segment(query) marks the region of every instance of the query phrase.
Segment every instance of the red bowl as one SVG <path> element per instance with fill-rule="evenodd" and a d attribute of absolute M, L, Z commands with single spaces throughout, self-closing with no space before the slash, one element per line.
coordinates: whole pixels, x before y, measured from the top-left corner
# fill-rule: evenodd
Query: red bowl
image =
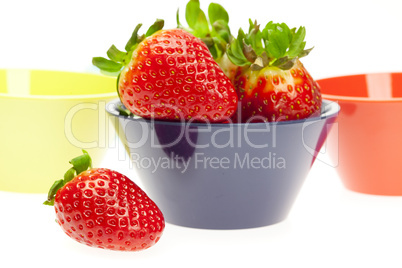
<path fill-rule="evenodd" d="M 322 90 L 323 98 L 337 102 L 341 106 L 341 111 L 338 117 L 338 131 L 332 130 L 328 138 L 328 152 L 333 161 L 337 164 L 336 169 L 345 187 L 353 191 L 369 194 L 382 195 L 402 195 L 402 73 L 372 73 L 337 77 L 318 80 Z"/>

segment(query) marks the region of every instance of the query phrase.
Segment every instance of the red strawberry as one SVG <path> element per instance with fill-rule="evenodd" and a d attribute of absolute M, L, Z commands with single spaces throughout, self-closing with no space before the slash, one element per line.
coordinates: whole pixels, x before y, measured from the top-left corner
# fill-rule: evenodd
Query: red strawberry
<path fill-rule="evenodd" d="M 133 182 L 125 176 L 113 170 L 102 168 L 91 168 L 91 160 L 88 154 L 83 150 L 84 154 L 69 161 L 74 166 L 66 172 L 64 179 L 55 182 L 49 192 L 48 200 L 43 203 L 55 207 L 57 221 L 67 235 L 79 242 L 94 247 L 126 251 L 139 251 L 150 247 L 157 243 L 161 236 L 165 226 L 164 217 L 157 205 Z"/>
<path fill-rule="evenodd" d="M 250 21 L 250 29 L 247 35 L 240 29 L 238 37 L 231 44 L 227 52 L 229 59 L 236 65 L 240 66 L 234 79 L 234 83 L 239 99 L 239 107 L 232 121 L 239 122 L 265 122 L 295 120 L 319 115 L 322 101 L 320 88 L 298 59 L 307 55 L 311 49 L 304 50 L 305 27 L 289 29 L 285 23 L 280 24 L 269 22 L 261 32 L 258 25 Z"/>
<path fill-rule="evenodd" d="M 206 122 L 221 122 L 230 118 L 234 113 L 237 107 L 237 97 L 232 84 L 214 60 L 206 45 L 202 41 L 191 34 L 181 29 L 161 30 L 163 26 L 163 20 L 158 20 L 143 37 L 137 34 L 140 25 L 135 29 L 132 37 L 126 46 L 127 53 L 119 51 L 113 46 L 109 49 L 108 54 L 112 61 L 101 58 L 94 58 L 93 63 L 103 70 L 121 71 L 118 81 L 118 90 L 120 98 L 125 107 L 134 114 L 146 118 L 152 118 L 164 120 L 186 120 Z"/>

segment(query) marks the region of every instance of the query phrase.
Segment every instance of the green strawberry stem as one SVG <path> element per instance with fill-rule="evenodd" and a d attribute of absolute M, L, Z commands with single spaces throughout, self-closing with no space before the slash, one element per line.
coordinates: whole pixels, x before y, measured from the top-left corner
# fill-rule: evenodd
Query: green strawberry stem
<path fill-rule="evenodd" d="M 60 189 L 67 183 L 73 179 L 74 177 L 87 170 L 91 168 L 92 168 L 92 162 L 91 158 L 87 152 L 88 151 L 82 150 L 83 154 L 70 160 L 69 163 L 73 165 L 64 175 L 64 179 L 61 179 L 54 182 L 50 189 L 48 193 L 48 197 L 46 201 L 42 204 L 53 206 L 54 204 L 54 199 L 57 192 Z"/>
<path fill-rule="evenodd" d="M 120 73 L 125 66 L 128 65 L 132 58 L 132 55 L 137 46 L 147 37 L 164 28 L 164 20 L 157 19 L 154 24 L 150 26 L 146 33 L 142 35 L 139 35 L 138 32 L 142 25 L 143 24 L 138 24 L 135 28 L 130 38 L 125 46 L 125 52 L 121 51 L 114 45 L 111 46 L 106 53 L 109 59 L 102 57 L 93 57 L 92 64 L 108 74 L 115 75 L 117 74 L 117 81 L 116 86 L 118 95 L 120 95 L 118 88 L 119 82 Z"/>
<path fill-rule="evenodd" d="M 112 45 L 107 52 L 108 59 L 103 57 L 93 57 L 92 63 L 101 70 L 109 73 L 113 73 L 120 72 L 131 60 L 133 51 L 135 50 L 139 43 L 140 43 L 147 37 L 164 28 L 164 20 L 157 19 L 154 24 L 150 26 L 146 33 L 142 35 L 139 35 L 138 32 L 142 25 L 143 24 L 138 24 L 133 31 L 132 35 L 128 41 L 125 46 L 125 52 L 118 50 L 115 45 Z"/>
<path fill-rule="evenodd" d="M 238 32 L 238 36 L 230 43 L 227 49 L 228 58 L 236 65 L 241 66 L 249 66 L 254 70 L 258 70 L 268 66 L 275 66 L 283 70 L 287 70 L 292 68 L 296 59 L 307 56 L 312 49 L 305 49 L 306 42 L 304 40 L 306 33 L 305 27 L 294 28 L 290 29 L 285 23 L 278 23 L 268 22 L 265 27 L 261 30 L 258 24 L 249 19 L 249 30 L 247 34 L 240 28 Z"/>
<path fill-rule="evenodd" d="M 208 6 L 208 20 L 204 12 L 200 7 L 199 0 L 191 0 L 186 4 L 185 16 L 188 27 L 182 25 L 179 19 L 179 10 L 177 10 L 176 19 L 178 28 L 184 29 L 200 39 L 206 44 L 215 60 L 216 60 L 223 56 L 226 51 L 227 44 L 229 44 L 233 37 L 230 32 L 229 24 L 229 17 L 228 13 L 220 4 L 212 3 Z"/>

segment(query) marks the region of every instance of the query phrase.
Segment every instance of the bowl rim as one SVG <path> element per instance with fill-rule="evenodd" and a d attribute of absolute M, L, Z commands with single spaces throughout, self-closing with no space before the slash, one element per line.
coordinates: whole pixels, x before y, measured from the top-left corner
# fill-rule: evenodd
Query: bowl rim
<path fill-rule="evenodd" d="M 117 92 L 114 88 L 114 91 L 109 93 L 84 94 L 78 95 L 77 94 L 71 95 L 25 95 L 5 93 L 0 92 L 0 99 L 30 100 L 86 100 L 107 99 L 114 98 L 118 96 Z M 101 73 L 85 72 L 73 71 L 69 71 L 49 69 L 20 68 L 0 68 L 0 71 L 15 70 L 42 72 L 67 73 L 77 75 L 94 76 L 103 77 L 107 76 Z"/>
<path fill-rule="evenodd" d="M 168 121 L 147 119 L 140 117 L 132 117 L 120 115 L 115 108 L 117 104 L 122 104 L 119 98 L 107 102 L 106 107 L 106 111 L 111 115 L 124 119 L 134 121 L 139 121 L 157 124 L 166 125 L 175 125 L 190 124 L 195 127 L 201 127 L 206 126 L 219 128 L 224 127 L 238 127 L 251 125 L 253 126 L 278 125 L 282 125 L 303 124 L 307 122 L 314 121 L 318 121 L 325 120 L 332 117 L 337 117 L 341 109 L 338 103 L 335 101 L 323 99 L 322 107 L 326 110 L 321 111 L 321 115 L 297 120 L 282 121 L 276 122 L 267 122 L 245 123 L 204 123 L 181 121 Z"/>
<path fill-rule="evenodd" d="M 402 97 L 398 97 L 389 99 L 376 99 L 365 97 L 359 97 L 347 96 L 330 94 L 322 93 L 322 98 L 325 99 L 337 102 L 339 101 L 342 102 L 348 102 L 371 103 L 393 103 L 402 102 Z M 360 73 L 343 75 L 335 76 L 324 77 L 316 80 L 317 83 L 320 84 L 320 81 L 324 80 L 335 79 L 340 79 L 344 78 L 362 76 L 380 74 L 397 74 L 402 75 L 402 72 L 368 72 L 364 73 Z"/>

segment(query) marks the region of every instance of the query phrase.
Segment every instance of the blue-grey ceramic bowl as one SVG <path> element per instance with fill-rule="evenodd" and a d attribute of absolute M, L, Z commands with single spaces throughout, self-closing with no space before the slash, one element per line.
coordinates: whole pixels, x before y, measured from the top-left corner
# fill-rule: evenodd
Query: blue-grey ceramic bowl
<path fill-rule="evenodd" d="M 336 103 L 324 100 L 321 116 L 304 120 L 270 123 L 212 124 L 158 121 L 119 115 L 116 106 L 121 103 L 118 99 L 107 104 L 107 110 L 118 123 L 121 139 L 129 153 L 132 166 L 148 194 L 161 209 L 167 222 L 182 226 L 210 229 L 239 229 L 266 226 L 283 221 L 287 216 L 318 153 L 326 138 L 330 128 L 337 118 L 339 107 Z"/>

